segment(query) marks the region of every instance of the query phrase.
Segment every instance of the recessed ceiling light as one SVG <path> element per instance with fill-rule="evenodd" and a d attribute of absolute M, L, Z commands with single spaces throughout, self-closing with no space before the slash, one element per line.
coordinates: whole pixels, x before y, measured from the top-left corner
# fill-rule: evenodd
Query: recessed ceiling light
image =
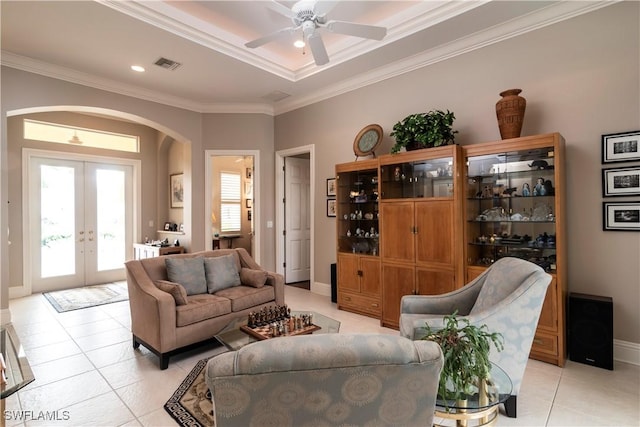
<path fill-rule="evenodd" d="M 141 66 L 137 65 L 132 65 L 131 68 L 133 71 L 140 72 L 145 72 L 145 68 Z"/>
<path fill-rule="evenodd" d="M 305 47 L 305 42 L 302 40 L 297 40 L 294 42 L 294 46 L 297 48 L 301 48 Z"/>

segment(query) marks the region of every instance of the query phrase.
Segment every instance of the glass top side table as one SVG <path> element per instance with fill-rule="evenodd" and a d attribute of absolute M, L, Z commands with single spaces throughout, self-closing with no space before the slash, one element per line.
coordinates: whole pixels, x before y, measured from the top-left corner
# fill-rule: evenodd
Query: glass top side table
<path fill-rule="evenodd" d="M 3 371 L 0 388 L 0 399 L 4 399 L 35 380 L 35 378 L 26 357 L 24 350 L 12 325 L 9 323 L 0 327 L 0 350 L 4 362 Z"/>
<path fill-rule="evenodd" d="M 483 426 L 493 426 L 497 422 L 498 414 L 499 404 L 505 402 L 511 394 L 512 390 L 512 383 L 505 371 L 492 362 L 489 380 L 482 381 L 478 387 L 475 387 L 474 393 L 470 395 L 464 400 L 443 400 L 439 394 L 436 400 L 435 419 L 454 420 L 456 427 L 470 427 L 474 422 L 476 427 Z M 434 426 L 444 426 L 444 424 L 438 424 L 434 422 Z"/>

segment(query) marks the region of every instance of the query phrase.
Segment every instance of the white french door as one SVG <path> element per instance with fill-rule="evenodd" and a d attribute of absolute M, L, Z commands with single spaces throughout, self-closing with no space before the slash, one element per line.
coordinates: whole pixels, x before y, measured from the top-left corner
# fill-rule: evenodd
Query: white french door
<path fill-rule="evenodd" d="M 108 282 L 125 279 L 124 264 L 128 248 L 133 245 L 133 166 L 127 165 L 37 157 L 32 157 L 30 161 L 29 192 L 29 219 L 31 278 L 32 292 L 40 292 Z"/>

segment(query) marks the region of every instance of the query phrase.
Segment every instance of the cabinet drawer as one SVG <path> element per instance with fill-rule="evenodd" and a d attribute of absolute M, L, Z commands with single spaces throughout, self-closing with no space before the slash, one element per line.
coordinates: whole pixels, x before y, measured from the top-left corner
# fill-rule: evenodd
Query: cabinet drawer
<path fill-rule="evenodd" d="M 532 351 L 552 355 L 558 355 L 558 340 L 557 336 L 537 332 L 534 336 L 532 347 Z"/>
<path fill-rule="evenodd" d="M 350 293 L 340 292 L 338 296 L 338 305 L 350 308 L 354 310 L 370 313 L 377 316 L 381 316 L 381 302 L 377 299 Z"/>

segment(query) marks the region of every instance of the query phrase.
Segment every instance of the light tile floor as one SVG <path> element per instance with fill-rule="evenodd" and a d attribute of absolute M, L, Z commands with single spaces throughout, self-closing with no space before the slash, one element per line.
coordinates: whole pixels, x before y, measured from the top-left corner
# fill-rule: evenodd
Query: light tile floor
<path fill-rule="evenodd" d="M 197 361 L 215 353 L 218 347 L 212 344 L 171 359 L 169 369 L 160 372 L 155 356 L 146 349 L 132 350 L 128 301 L 58 314 L 40 294 L 10 301 L 10 307 L 13 324 L 22 342 L 37 380 L 6 400 L 6 426 L 121 426 L 175 426 L 176 422 L 162 409 L 165 403 Z M 498 421 L 499 426 L 640 426 L 640 367 L 617 362 L 613 372 L 568 361 L 562 368 L 530 359 L 519 396 L 518 419 L 501 416 Z M 327 298 L 302 289 L 287 286 L 285 299 L 288 305 L 299 310 L 313 310 L 341 321 L 341 333 L 363 332 L 397 334 L 396 330 L 380 327 L 377 320 L 338 310 Z M 15 419 L 18 414 L 37 416 L 40 411 L 46 411 L 58 420 L 20 421 Z"/>

